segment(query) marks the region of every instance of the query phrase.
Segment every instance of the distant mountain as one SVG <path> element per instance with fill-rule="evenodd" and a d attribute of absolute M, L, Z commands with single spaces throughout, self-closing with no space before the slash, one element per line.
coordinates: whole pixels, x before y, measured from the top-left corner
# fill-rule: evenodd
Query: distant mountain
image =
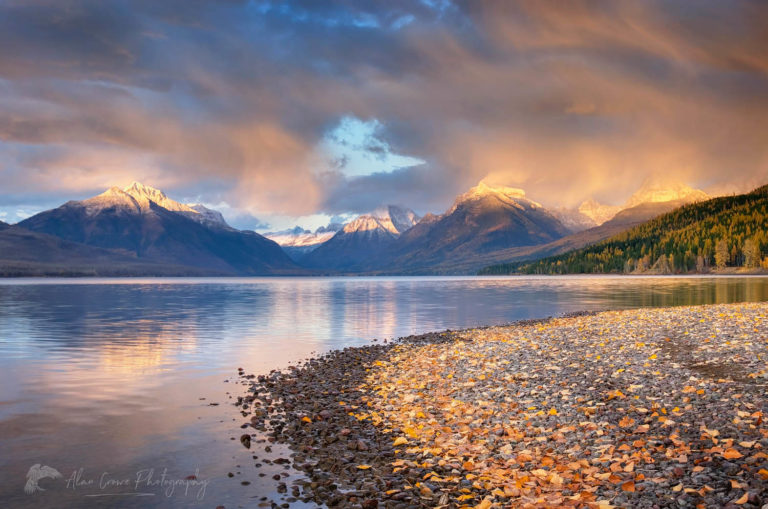
<path fill-rule="evenodd" d="M 530 261 L 564 253 L 600 242 L 656 217 L 686 204 L 680 201 L 657 203 L 646 203 L 621 211 L 608 221 L 598 226 L 566 236 L 552 242 L 535 246 L 526 246 L 497 251 L 459 264 L 448 265 L 444 264 L 443 270 L 448 270 L 466 273 L 474 273 L 490 265 L 501 264 L 509 266 L 521 261 Z"/>
<path fill-rule="evenodd" d="M 590 216 L 585 214 L 578 210 L 574 210 L 561 207 L 562 208 L 552 209 L 549 211 L 572 233 L 576 233 L 597 226 L 596 221 Z"/>
<path fill-rule="evenodd" d="M 123 189 L 114 187 L 95 197 L 81 201 L 71 201 L 55 209 L 43 212 L 20 222 L 19 226 L 32 231 L 56 236 L 69 241 L 119 252 L 144 261 L 193 267 L 217 273 L 252 275 L 297 272 L 298 268 L 274 242 L 254 232 L 234 230 L 207 209 L 196 209 L 169 199 L 162 191 L 137 183 Z"/>
<path fill-rule="evenodd" d="M 707 272 L 713 265 L 755 267 L 763 263 L 768 246 L 768 185 L 746 194 L 723 197 L 687 204 L 593 245 L 559 255 L 532 262 L 509 263 L 487 267 L 481 273 L 494 274 L 517 272 L 530 273 L 590 273 L 631 272 L 635 273 L 656 272 Z M 630 210 L 660 206 L 663 202 L 640 205 Z"/>
<path fill-rule="evenodd" d="M 380 257 L 383 251 L 417 223 L 419 218 L 412 210 L 391 205 L 379 209 L 369 214 L 361 215 L 346 225 L 331 238 L 309 253 L 302 260 L 302 265 L 313 268 L 349 271 L 365 270 L 370 267 L 371 260 Z"/>
<path fill-rule="evenodd" d="M 631 208 L 646 203 L 658 203 L 673 202 L 677 201 L 687 203 L 692 203 L 709 200 L 711 197 L 703 191 L 692 188 L 680 182 L 657 182 L 649 180 L 644 183 L 642 187 L 628 199 L 623 208 Z"/>
<path fill-rule="evenodd" d="M 634 208 L 643 204 L 673 203 L 678 204 L 692 203 L 707 200 L 711 198 L 708 194 L 703 191 L 692 188 L 681 182 L 675 181 L 665 181 L 657 179 L 647 179 L 643 184 L 622 206 L 608 205 L 601 204 L 591 198 L 582 203 L 578 209 L 579 213 L 589 218 L 597 225 L 601 225 L 623 210 Z"/>
<path fill-rule="evenodd" d="M 318 228 L 313 232 L 297 226 L 291 229 L 266 233 L 264 236 L 278 243 L 289 256 L 296 261 L 300 260 L 303 256 L 312 251 L 334 236 L 336 232 L 342 229 L 344 225 L 339 223 L 332 223 L 327 226 Z"/>
<path fill-rule="evenodd" d="M 371 269 L 388 273 L 451 273 L 445 267 L 466 264 L 491 253 L 513 247 L 544 244 L 569 234 L 569 230 L 550 212 L 538 203 L 527 198 L 523 190 L 505 187 L 493 187 L 481 183 L 456 199 L 452 207 L 441 216 L 427 215 L 372 261 Z"/>
<path fill-rule="evenodd" d="M 591 198 L 582 203 L 578 208 L 577 212 L 593 221 L 594 225 L 598 226 L 613 218 L 618 212 L 622 210 L 622 206 L 603 205 Z"/>

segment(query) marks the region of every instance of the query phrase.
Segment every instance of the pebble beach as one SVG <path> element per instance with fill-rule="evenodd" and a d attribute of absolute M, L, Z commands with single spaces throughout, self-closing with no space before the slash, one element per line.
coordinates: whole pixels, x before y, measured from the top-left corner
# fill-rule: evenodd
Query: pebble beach
<path fill-rule="evenodd" d="M 285 497 L 263 505 L 284 506 L 297 502 L 318 505 L 365 508 L 468 507 L 520 507 L 761 508 L 768 504 L 768 426 L 765 422 L 768 380 L 768 304 L 738 304 L 611 311 L 515 323 L 507 326 L 443 332 L 403 338 L 395 342 L 334 351 L 289 369 L 257 377 L 240 373 L 247 390 L 237 403 L 244 419 L 241 441 L 264 440 L 288 445 L 292 457 L 279 459 L 304 474 L 303 478 L 277 488 Z"/>

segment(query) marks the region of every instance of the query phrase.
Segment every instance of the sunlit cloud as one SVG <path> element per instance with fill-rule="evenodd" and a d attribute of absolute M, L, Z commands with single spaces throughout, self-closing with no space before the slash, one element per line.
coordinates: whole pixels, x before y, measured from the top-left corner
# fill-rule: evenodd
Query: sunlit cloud
<path fill-rule="evenodd" d="M 472 2 L 383 0 L 363 3 L 341 1 L 233 2 L 112 2 L 34 0 L 0 4 L 0 209 L 6 213 L 89 196 L 107 187 L 141 180 L 178 197 L 211 204 L 227 203 L 226 217 L 239 223 L 282 229 L 291 220 L 361 213 L 384 203 L 399 203 L 422 213 L 444 211 L 456 195 L 482 180 L 522 188 L 544 205 L 573 206 L 591 196 L 609 203 L 623 203 L 649 176 L 662 175 L 714 192 L 742 191 L 764 182 L 768 173 L 768 53 L 768 3 L 706 0 L 692 4 L 681 0 L 570 2 L 548 1 Z"/>

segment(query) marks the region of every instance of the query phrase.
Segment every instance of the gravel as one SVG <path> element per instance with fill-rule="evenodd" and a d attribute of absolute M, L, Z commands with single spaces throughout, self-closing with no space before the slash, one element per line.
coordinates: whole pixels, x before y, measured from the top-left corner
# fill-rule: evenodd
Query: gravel
<path fill-rule="evenodd" d="M 396 342 L 335 351 L 292 368 L 257 377 L 239 371 L 250 390 L 237 402 L 249 428 L 241 430 L 243 447 L 260 438 L 287 445 L 293 453 L 274 462 L 301 471 L 306 477 L 288 485 L 276 475 L 277 490 L 297 502 L 328 506 L 369 508 L 462 507 L 707 507 L 760 508 L 768 503 L 768 428 L 763 421 L 768 380 L 768 304 L 739 304 L 615 311 L 517 323 L 507 326 L 426 334 L 404 338 Z"/>

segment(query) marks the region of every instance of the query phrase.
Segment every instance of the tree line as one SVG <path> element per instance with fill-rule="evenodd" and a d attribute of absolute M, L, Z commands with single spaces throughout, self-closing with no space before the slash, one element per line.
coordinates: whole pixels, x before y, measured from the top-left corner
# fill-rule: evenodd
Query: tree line
<path fill-rule="evenodd" d="M 768 185 L 746 194 L 716 198 L 703 202 L 686 205 L 592 246 L 536 261 L 501 264 L 482 269 L 481 274 L 511 274 L 628 273 L 706 273 L 714 268 L 723 269 L 727 267 L 768 268 Z"/>

